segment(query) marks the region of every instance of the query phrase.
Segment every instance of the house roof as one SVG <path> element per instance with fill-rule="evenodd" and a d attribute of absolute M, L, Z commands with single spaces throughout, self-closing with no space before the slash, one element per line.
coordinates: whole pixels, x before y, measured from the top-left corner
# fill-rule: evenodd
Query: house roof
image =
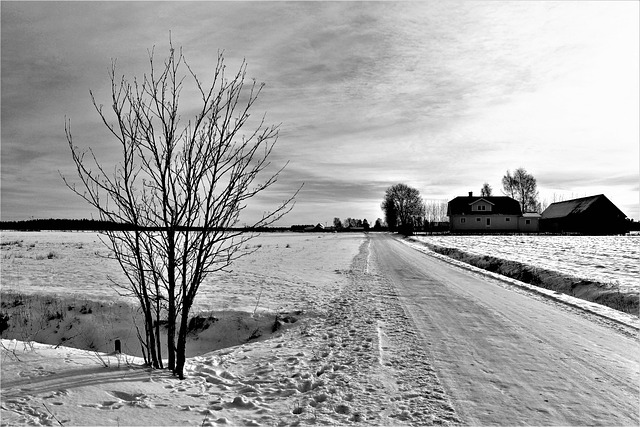
<path fill-rule="evenodd" d="M 487 202 L 488 203 L 492 205 L 496 205 L 487 199 L 489 198 L 487 197 L 479 197 L 481 198 L 477 198 L 477 200 L 475 200 L 469 203 L 471 205 L 475 204 L 481 201 Z"/>
<path fill-rule="evenodd" d="M 504 196 L 491 196 L 487 197 L 473 196 L 459 196 L 449 201 L 447 215 L 452 216 L 450 215 L 472 214 L 477 212 L 472 211 L 472 205 L 481 199 L 493 205 L 491 212 L 485 212 L 489 214 L 521 215 L 520 204 L 514 199 Z"/>
<path fill-rule="evenodd" d="M 547 207 L 542 214 L 542 219 L 559 218 L 571 215 L 575 215 L 583 213 L 599 201 L 604 201 L 611 206 L 621 214 L 625 216 L 623 212 L 618 209 L 608 198 L 602 194 L 598 195 L 592 196 L 553 203 Z"/>

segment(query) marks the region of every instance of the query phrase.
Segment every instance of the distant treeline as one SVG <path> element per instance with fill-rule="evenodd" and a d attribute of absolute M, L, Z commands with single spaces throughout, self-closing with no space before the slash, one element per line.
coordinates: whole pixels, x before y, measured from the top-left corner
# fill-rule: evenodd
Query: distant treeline
<path fill-rule="evenodd" d="M 137 227 L 131 224 L 89 219 L 31 219 L 33 220 L 10 221 L 0 221 L 0 230 L 33 231 L 49 230 L 58 231 L 130 231 L 141 230 L 162 231 L 162 227 Z M 325 227 L 320 224 L 315 225 L 311 224 L 299 224 L 288 227 L 235 227 L 228 230 L 233 231 L 270 232 L 285 232 L 289 231 L 300 232 L 319 232 L 372 231 L 387 231 L 388 227 L 379 218 L 371 229 L 366 219 L 363 221 L 348 219 L 343 223 L 336 217 L 333 227 Z M 424 229 L 417 229 L 414 231 L 443 231 L 448 230 L 448 223 L 425 223 Z M 201 231 L 202 227 L 178 227 L 177 231 Z"/>
<path fill-rule="evenodd" d="M 31 219 L 33 220 L 11 221 L 4 221 L 0 222 L 0 229 L 5 230 L 21 230 L 28 231 L 51 230 L 58 230 L 65 231 L 69 230 L 86 231 L 109 230 L 133 230 L 136 228 L 129 224 L 122 224 L 113 222 L 87 219 Z"/>
<path fill-rule="evenodd" d="M 133 231 L 137 228 L 133 225 L 105 221 L 85 219 L 32 219 L 34 220 L 11 221 L 0 221 L 0 230 L 33 231 L 49 230 L 60 231 Z M 290 227 L 235 227 L 230 230 L 237 231 L 268 232 L 306 232 L 363 231 L 388 231 L 387 227 L 378 220 L 373 228 L 356 227 L 344 228 L 324 227 L 319 224 L 315 226 L 311 224 L 299 225 L 294 225 Z M 449 222 L 425 222 L 424 227 L 415 227 L 414 232 L 449 232 Z M 627 231 L 640 231 L 640 222 L 627 219 Z M 199 231 L 203 228 L 195 227 L 180 227 L 178 231 Z M 161 230 L 161 228 L 148 228 L 144 230 Z"/>
<path fill-rule="evenodd" d="M 34 220 L 12 221 L 0 221 L 0 230 L 36 231 L 45 230 L 68 231 L 130 231 L 141 230 L 162 231 L 163 227 L 137 227 L 133 224 L 119 223 L 107 221 L 84 219 L 32 219 Z M 290 231 L 290 228 L 280 227 L 238 227 L 231 229 L 239 231 L 274 232 L 279 232 Z M 178 227 L 177 231 L 201 231 L 202 227 Z"/>

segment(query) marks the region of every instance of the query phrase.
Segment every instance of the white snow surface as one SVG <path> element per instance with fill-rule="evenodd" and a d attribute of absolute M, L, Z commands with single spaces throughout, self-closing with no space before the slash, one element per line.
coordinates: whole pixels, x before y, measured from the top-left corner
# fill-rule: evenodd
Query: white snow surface
<path fill-rule="evenodd" d="M 222 343 L 241 333 L 239 324 L 233 328 L 233 321 L 215 323 L 197 337 L 186 367 L 187 379 L 180 381 L 165 370 L 152 370 L 143 366 L 140 357 L 4 338 L 0 350 L 1 425 L 8 425 L 348 425 L 423 425 L 460 423 L 433 367 L 430 355 L 422 347 L 392 285 L 368 265 L 368 238 L 361 234 L 264 234 L 249 243 L 249 249 L 260 249 L 235 263 L 232 273 L 212 276 L 202 289 L 197 310 L 225 313 L 244 313 L 243 319 L 272 319 L 276 312 L 302 311 L 299 321 L 261 339 L 221 348 Z M 102 301 L 116 315 L 128 299 L 118 297 L 106 276 L 118 281 L 123 279 L 114 262 L 102 257 L 107 253 L 94 233 L 1 233 L 2 294 L 53 295 L 66 301 L 88 299 Z M 485 274 L 603 316 L 638 330 L 639 318 L 478 269 L 478 274 Z M 467 269 L 475 268 L 433 252 L 418 242 L 404 241 L 422 252 Z M 109 323 L 101 321 L 101 333 L 131 321 L 125 316 L 112 318 Z M 79 316 L 70 320 L 98 319 L 97 313 Z"/>
<path fill-rule="evenodd" d="M 430 236 L 413 236 L 417 240 L 446 248 L 454 248 L 475 255 L 487 255 L 521 263 L 607 284 L 618 284 L 621 292 L 640 292 L 640 235 L 616 236 L 567 236 L 523 235 L 480 235 L 474 236 L 432 235 Z"/>
<path fill-rule="evenodd" d="M 132 356 L 3 338 L 1 350 L 1 425 L 351 425 L 421 425 L 459 423 L 458 419 L 430 363 L 430 356 L 423 350 L 391 285 L 379 276 L 369 272 L 367 252 L 369 242 L 363 234 L 286 234 L 264 234 L 249 244 L 261 246 L 259 251 L 239 261 L 231 274 L 211 277 L 199 298 L 199 308 L 225 312 L 246 312 L 264 317 L 283 310 L 302 310 L 299 322 L 263 339 L 218 349 L 219 341 L 238 332 L 233 327 L 217 328 L 218 322 L 199 336 L 199 354 L 188 358 L 185 380 L 180 381 L 165 370 L 152 370 L 143 366 L 141 359 Z M 88 298 L 106 301 L 113 307 L 122 307 L 105 276 L 120 280 L 114 263 L 98 256 L 105 253 L 94 233 L 2 233 L 2 293 L 53 294 L 61 298 Z M 78 322 L 97 313 L 74 318 Z M 131 322 L 123 316 L 121 322 Z"/>
<path fill-rule="evenodd" d="M 415 236 L 401 241 L 406 244 L 423 253 L 459 267 L 500 280 L 546 297 L 581 309 L 594 314 L 640 331 L 640 318 L 636 316 L 616 310 L 612 308 L 568 295 L 533 285 L 476 267 L 466 263 L 435 252 L 422 244 L 426 240 L 418 236 Z"/>
<path fill-rule="evenodd" d="M 239 259 L 232 265 L 230 274 L 222 272 L 209 275 L 199 289 L 194 311 L 203 310 L 219 311 L 228 310 L 254 311 L 259 298 L 258 311 L 266 310 L 274 312 L 288 307 L 305 308 L 322 303 L 322 298 L 318 299 L 317 291 L 321 291 L 326 296 L 330 295 L 330 285 L 337 282 L 336 270 L 348 269 L 362 239 L 362 235 L 332 234 L 270 233 L 260 235 L 249 241 L 242 249 L 255 252 Z M 110 254 L 98 234 L 89 232 L 21 232 L 3 231 L 0 236 L 0 249 L 2 265 L 2 290 L 33 294 L 63 295 L 67 298 L 74 296 L 108 301 L 119 300 L 134 302 L 133 298 L 120 298 L 112 282 L 126 285 L 127 281 L 116 261 L 106 257 Z"/>

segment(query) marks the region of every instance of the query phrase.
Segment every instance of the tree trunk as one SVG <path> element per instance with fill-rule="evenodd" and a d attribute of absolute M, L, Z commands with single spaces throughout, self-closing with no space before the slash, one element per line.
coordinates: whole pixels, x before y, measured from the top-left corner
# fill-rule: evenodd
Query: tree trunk
<path fill-rule="evenodd" d="M 175 334 L 177 317 L 175 291 L 176 288 L 175 283 L 176 282 L 175 271 L 176 262 L 175 257 L 175 234 L 174 230 L 168 230 L 168 287 L 167 291 L 168 305 L 168 325 L 167 340 L 168 362 L 168 368 L 173 370 L 175 367 L 175 353 L 176 349 L 175 342 Z"/>
<path fill-rule="evenodd" d="M 142 258 L 142 249 L 140 233 L 136 230 L 135 235 L 135 257 L 137 265 L 138 277 L 138 285 L 140 289 L 138 295 L 143 312 L 145 324 L 146 342 L 150 360 L 154 368 L 159 368 L 156 350 L 152 310 L 152 301 L 147 288 L 148 284 L 145 275 L 144 264 Z"/>
<path fill-rule="evenodd" d="M 159 293 L 159 289 L 156 281 L 156 301 L 155 299 L 156 307 L 155 335 L 157 350 L 157 357 L 160 368 L 163 368 L 162 352 L 161 347 L 161 307 Z"/>
<path fill-rule="evenodd" d="M 145 327 L 147 338 L 147 348 L 149 352 L 149 356 L 151 363 L 154 368 L 160 368 L 158 361 L 156 350 L 155 336 L 153 326 L 153 318 L 150 306 L 147 295 L 144 297 L 148 299 L 143 305 L 143 309 L 145 320 Z"/>
<path fill-rule="evenodd" d="M 183 300 L 183 306 L 181 316 L 181 320 L 178 335 L 178 342 L 176 352 L 176 365 L 173 371 L 181 380 L 184 379 L 184 367 L 186 360 L 186 344 L 188 321 L 188 317 L 191 305 L 190 302 Z"/>

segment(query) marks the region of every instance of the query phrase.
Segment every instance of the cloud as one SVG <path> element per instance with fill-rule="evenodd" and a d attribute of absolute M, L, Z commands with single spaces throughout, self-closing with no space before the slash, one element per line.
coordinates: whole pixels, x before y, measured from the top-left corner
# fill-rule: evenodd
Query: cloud
<path fill-rule="evenodd" d="M 147 49 L 155 45 L 158 61 L 167 53 L 169 30 L 175 46 L 183 46 L 187 60 L 203 81 L 210 79 L 218 50 L 223 48 L 230 73 L 246 58 L 249 76 L 267 84 L 254 108 L 253 119 L 267 112 L 266 123 L 281 123 L 280 137 L 272 158 L 275 166 L 291 161 L 271 196 L 256 201 L 255 213 L 279 200 L 302 181 L 307 183 L 291 219 L 330 216 L 379 215 L 380 194 L 388 186 L 401 181 L 418 188 L 426 198 L 449 198 L 478 188 L 487 181 L 496 188 L 505 170 L 523 166 L 537 177 L 542 187 L 573 186 L 611 193 L 630 186 L 629 177 L 637 175 L 638 144 L 638 3 L 451 2 L 2 2 L 2 215 L 24 215 L 24 206 L 6 198 L 20 181 L 60 198 L 53 206 L 39 206 L 41 212 L 60 211 L 71 205 L 70 216 L 78 212 L 80 203 L 60 190 L 57 169 L 72 172 L 63 130 L 64 116 L 71 117 L 76 144 L 93 147 L 108 164 L 119 155 L 90 103 L 87 89 L 94 89 L 99 102 L 109 104 L 107 71 L 111 58 L 118 58 L 119 71 L 138 77 L 148 70 Z M 192 114 L 194 102 L 185 88 L 185 118 Z M 631 205 L 637 204 L 637 194 L 619 193 Z"/>
<path fill-rule="evenodd" d="M 573 188 L 592 187 L 618 187 L 633 191 L 637 191 L 639 187 L 639 176 L 636 174 L 627 174 L 599 175 L 589 171 L 578 171 L 574 172 L 558 171 L 559 172 L 545 174 L 544 179 L 540 179 L 540 184 L 544 184 L 546 187 L 560 189 L 569 190 Z"/>

